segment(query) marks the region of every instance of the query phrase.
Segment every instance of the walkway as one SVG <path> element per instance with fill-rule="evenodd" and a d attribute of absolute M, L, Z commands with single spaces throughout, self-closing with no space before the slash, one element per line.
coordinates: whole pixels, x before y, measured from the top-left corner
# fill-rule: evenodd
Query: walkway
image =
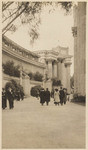
<path fill-rule="evenodd" d="M 20 148 L 24 148 L 22 149 L 29 148 L 34 148 L 32 149 L 41 148 L 45 149 L 48 148 L 52 149 L 55 148 L 85 148 L 85 106 L 78 105 L 73 103 L 67 102 L 67 104 L 63 106 L 54 106 L 53 102 L 52 100 L 49 106 L 43 105 L 45 106 L 41 106 L 39 102 L 40 101 L 35 98 L 32 97 L 28 98 L 23 101 L 15 101 L 15 108 L 12 110 L 7 109 L 2 111 L 2 127 L 3 125 L 2 132 L 2 148 L 15 148 L 13 149 Z"/>

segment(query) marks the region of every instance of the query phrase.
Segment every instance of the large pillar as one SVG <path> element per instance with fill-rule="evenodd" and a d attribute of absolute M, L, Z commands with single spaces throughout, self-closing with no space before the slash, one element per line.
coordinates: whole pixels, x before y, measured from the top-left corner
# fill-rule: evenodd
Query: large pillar
<path fill-rule="evenodd" d="M 61 62 L 62 61 L 58 60 L 57 67 L 57 76 L 58 80 L 60 80 L 62 79 L 61 76 L 62 78 L 61 71 L 62 73 L 61 68 Z"/>
<path fill-rule="evenodd" d="M 48 60 L 48 76 L 51 80 L 52 76 L 52 60 Z"/>
<path fill-rule="evenodd" d="M 26 97 L 30 96 L 30 81 L 29 76 L 25 76 L 23 79 L 22 84 L 24 90 L 25 96 L 28 96 Z"/>
<path fill-rule="evenodd" d="M 85 51 L 86 47 L 85 49 L 86 43 L 86 2 L 78 2 L 78 6 L 74 8 L 74 27 L 78 26 L 77 27 L 76 36 L 74 36 L 74 89 L 75 93 L 78 93 L 80 95 L 85 95 L 85 76 L 86 72 L 85 74 L 86 62 L 85 64 L 86 60 L 86 49 Z"/>
<path fill-rule="evenodd" d="M 54 77 L 57 77 L 57 61 L 54 61 L 53 68 L 53 73 Z"/>
<path fill-rule="evenodd" d="M 70 93 L 71 92 L 70 83 L 70 66 L 71 64 L 70 63 L 66 65 L 66 69 L 67 73 L 66 78 L 66 83 L 67 85 L 66 84 L 67 88 L 67 92 Z"/>
<path fill-rule="evenodd" d="M 66 88 L 66 79 L 67 81 L 66 76 L 66 68 L 63 60 L 61 64 L 62 70 L 61 68 L 62 73 L 61 71 L 62 78 L 61 82 L 64 88 Z"/>

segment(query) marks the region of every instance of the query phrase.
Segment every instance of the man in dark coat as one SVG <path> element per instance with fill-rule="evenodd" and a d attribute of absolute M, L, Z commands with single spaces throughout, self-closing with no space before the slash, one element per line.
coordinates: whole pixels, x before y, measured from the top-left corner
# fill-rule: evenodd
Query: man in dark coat
<path fill-rule="evenodd" d="M 2 90 L 2 107 L 4 110 L 7 106 L 7 105 L 6 92 L 4 88 Z"/>
<path fill-rule="evenodd" d="M 7 92 L 7 98 L 9 102 L 9 109 L 13 109 L 14 105 L 13 106 L 14 102 L 14 98 L 13 93 L 11 88 L 9 88 Z"/>
<path fill-rule="evenodd" d="M 40 92 L 40 102 L 42 106 L 43 106 L 43 105 L 45 102 L 45 92 L 43 88 Z"/>
<path fill-rule="evenodd" d="M 63 91 L 64 89 L 64 98 L 63 103 L 66 104 L 67 98 L 67 89 L 64 88 Z"/>
<path fill-rule="evenodd" d="M 60 96 L 60 102 L 62 106 L 63 104 L 63 103 L 65 95 L 64 90 L 63 91 L 62 87 L 60 87 L 60 92 L 59 90 Z"/>
<path fill-rule="evenodd" d="M 48 87 L 45 92 L 45 99 L 47 106 L 50 101 L 50 90 L 49 92 Z"/>

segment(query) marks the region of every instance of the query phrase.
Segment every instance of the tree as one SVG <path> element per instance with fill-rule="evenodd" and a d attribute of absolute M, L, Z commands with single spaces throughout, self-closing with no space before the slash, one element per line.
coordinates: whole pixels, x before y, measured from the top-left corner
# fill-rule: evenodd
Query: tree
<path fill-rule="evenodd" d="M 11 76 L 20 77 L 20 71 L 19 70 L 20 66 L 19 65 L 15 66 L 14 67 L 14 62 L 12 61 L 7 61 L 6 64 L 3 64 L 4 73 L 7 74 Z"/>
<path fill-rule="evenodd" d="M 34 75 L 33 74 L 31 71 L 30 73 L 28 73 L 29 78 L 30 76 L 30 80 L 32 80 Z"/>
<path fill-rule="evenodd" d="M 60 5 L 67 11 L 65 12 L 69 12 L 69 10 L 72 6 L 72 2 L 2 2 L 2 10 L 3 14 L 2 12 L 3 25 L 2 34 L 4 34 L 9 30 L 11 30 L 15 32 L 17 28 L 15 25 L 15 20 L 19 18 L 20 18 L 22 24 L 26 24 L 25 23 L 30 25 L 30 29 L 29 33 L 31 38 L 31 42 L 35 42 L 33 41 L 38 38 L 39 34 L 38 29 L 39 25 L 41 22 L 41 20 L 40 15 L 42 10 L 44 6 L 50 6 L 48 5 L 52 6 L 53 11 L 54 10 L 54 6 L 58 7 L 58 5 Z"/>
<path fill-rule="evenodd" d="M 43 81 L 43 75 L 41 73 L 37 72 L 34 74 L 34 80 L 39 81 Z"/>
<path fill-rule="evenodd" d="M 61 80 L 59 80 L 56 78 L 52 78 L 52 85 L 55 86 L 61 86 L 62 84 L 61 85 Z"/>

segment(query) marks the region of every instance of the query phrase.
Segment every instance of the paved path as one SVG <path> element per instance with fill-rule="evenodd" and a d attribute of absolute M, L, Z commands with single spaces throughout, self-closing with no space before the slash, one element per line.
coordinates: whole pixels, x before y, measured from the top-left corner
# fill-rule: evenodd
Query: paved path
<path fill-rule="evenodd" d="M 39 102 L 40 101 L 35 98 L 32 97 L 28 98 L 23 101 L 15 101 L 15 108 L 12 110 L 7 109 L 2 111 L 2 127 L 3 125 L 2 132 L 2 148 L 29 148 L 34 148 L 32 149 L 41 148 L 52 148 L 50 149 L 57 148 L 85 148 L 85 106 L 83 106 L 76 104 L 68 102 L 66 105 L 62 106 L 54 106 L 53 102 L 52 100 L 49 106 L 43 105 L 45 106 L 41 106 Z"/>

